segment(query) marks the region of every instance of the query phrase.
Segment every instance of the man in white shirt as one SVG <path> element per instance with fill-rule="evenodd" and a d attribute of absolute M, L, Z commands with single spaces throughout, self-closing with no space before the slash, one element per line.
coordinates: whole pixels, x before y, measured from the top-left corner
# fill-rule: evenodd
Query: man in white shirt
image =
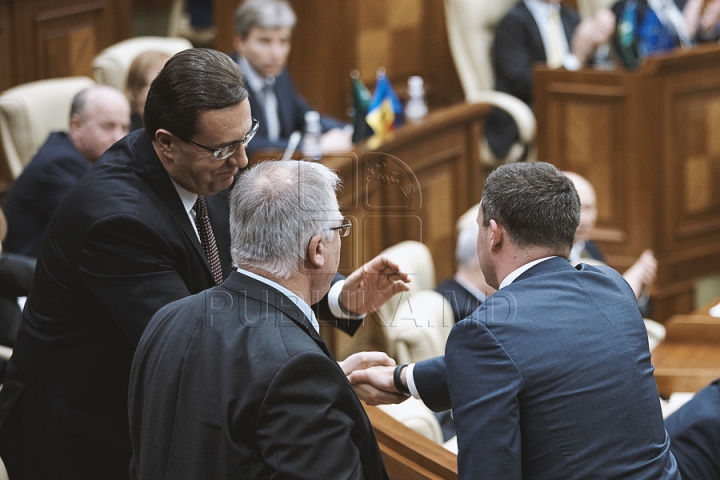
<path fill-rule="evenodd" d="M 249 156 L 262 149 L 285 149 L 292 133 L 296 131 L 303 133 L 305 128 L 305 114 L 313 109 L 297 92 L 286 66 L 291 47 L 291 39 L 296 17 L 289 3 L 284 0 L 246 0 L 238 8 L 235 15 L 234 60 L 238 63 L 246 78 L 252 115 L 260 121 L 260 128 L 253 142 L 247 150 Z M 322 133 L 320 143 L 323 153 L 348 151 L 352 149 L 351 132 L 344 129 L 344 124 L 330 117 L 321 117 Z"/>

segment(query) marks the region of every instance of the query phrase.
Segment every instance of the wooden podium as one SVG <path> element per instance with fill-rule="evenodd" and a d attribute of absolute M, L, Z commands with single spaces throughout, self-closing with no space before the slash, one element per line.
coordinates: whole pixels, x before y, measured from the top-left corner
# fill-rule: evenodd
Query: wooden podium
<path fill-rule="evenodd" d="M 704 45 L 692 50 L 649 59 L 636 71 L 603 71 L 587 69 L 574 72 L 538 67 L 535 72 L 533 99 L 538 125 L 538 159 L 585 176 L 596 187 L 598 200 L 598 222 L 594 236 L 610 265 L 622 272 L 629 267 L 644 249 L 651 248 L 659 261 L 658 278 L 652 293 L 654 309 L 651 318 L 661 321 L 676 313 L 688 313 L 693 310 L 695 278 L 720 271 L 720 46 Z"/>

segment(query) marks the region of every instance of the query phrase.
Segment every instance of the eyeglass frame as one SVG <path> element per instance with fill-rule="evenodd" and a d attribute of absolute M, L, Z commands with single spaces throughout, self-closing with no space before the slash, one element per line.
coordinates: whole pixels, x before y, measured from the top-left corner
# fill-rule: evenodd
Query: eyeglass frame
<path fill-rule="evenodd" d="M 221 147 L 217 149 L 203 145 L 189 139 L 187 140 L 181 139 L 186 142 L 190 143 L 207 151 L 212 153 L 213 157 L 217 160 L 221 161 L 227 159 L 237 151 L 237 146 L 242 145 L 244 149 L 254 137 L 259 129 L 259 121 L 252 117 L 251 118 L 252 122 L 250 131 L 241 140 Z M 222 157 L 221 152 L 226 149 L 229 149 L 227 153 Z"/>
<path fill-rule="evenodd" d="M 337 230 L 341 238 L 347 237 L 349 235 L 352 225 L 352 223 L 346 218 L 344 218 L 340 221 L 344 222 L 341 225 L 329 228 L 329 230 L 333 231 Z"/>

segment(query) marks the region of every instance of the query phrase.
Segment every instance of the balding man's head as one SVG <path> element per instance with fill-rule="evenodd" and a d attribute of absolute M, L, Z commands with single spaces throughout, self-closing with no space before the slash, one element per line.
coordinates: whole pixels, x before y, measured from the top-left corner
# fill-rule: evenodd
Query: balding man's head
<path fill-rule="evenodd" d="M 128 133 L 130 117 L 130 106 L 125 96 L 117 89 L 103 85 L 97 85 L 81 92 L 74 98 L 71 111 L 70 128 L 70 138 L 74 145 L 89 162 L 95 163 L 108 148 Z"/>
<path fill-rule="evenodd" d="M 581 207 L 580 223 L 576 231 L 575 238 L 575 242 L 584 241 L 589 240 L 593 229 L 594 229 L 597 217 L 597 207 L 595 191 L 593 187 L 584 177 L 572 172 L 563 172 L 573 183 L 580 199 Z"/>

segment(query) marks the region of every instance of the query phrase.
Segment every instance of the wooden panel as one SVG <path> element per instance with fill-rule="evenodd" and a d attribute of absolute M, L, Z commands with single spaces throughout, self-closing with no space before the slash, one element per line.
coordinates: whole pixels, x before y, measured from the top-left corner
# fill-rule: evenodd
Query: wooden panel
<path fill-rule="evenodd" d="M 372 424 L 390 479 L 394 480 L 457 479 L 457 456 L 449 451 L 398 422 L 377 408 L 364 405 L 369 418 Z"/>
<path fill-rule="evenodd" d="M 91 60 L 102 49 L 130 36 L 130 3 L 120 0 L 29 0 L 13 2 L 13 22 L 16 39 L 16 70 L 15 83 L 22 83 L 50 77 L 70 75 L 91 75 Z"/>
<path fill-rule="evenodd" d="M 14 63 L 13 59 L 12 38 L 12 25 L 10 9 L 12 7 L 8 4 L 0 4 L 0 93 L 14 85 L 14 69 L 10 67 Z"/>
<path fill-rule="evenodd" d="M 692 307 L 692 282 L 695 277 L 720 271 L 720 140 L 720 48 L 715 44 L 663 57 L 650 58 L 638 71 L 594 71 L 589 69 L 573 72 L 537 67 L 534 85 L 535 112 L 538 122 L 538 159 L 553 163 L 562 169 L 573 170 L 588 178 L 597 190 L 599 215 L 597 228 L 593 235 L 610 265 L 623 272 L 645 248 L 652 248 L 659 263 L 657 282 L 653 292 L 654 304 L 653 319 L 662 320 L 675 313 L 688 313 Z"/>

